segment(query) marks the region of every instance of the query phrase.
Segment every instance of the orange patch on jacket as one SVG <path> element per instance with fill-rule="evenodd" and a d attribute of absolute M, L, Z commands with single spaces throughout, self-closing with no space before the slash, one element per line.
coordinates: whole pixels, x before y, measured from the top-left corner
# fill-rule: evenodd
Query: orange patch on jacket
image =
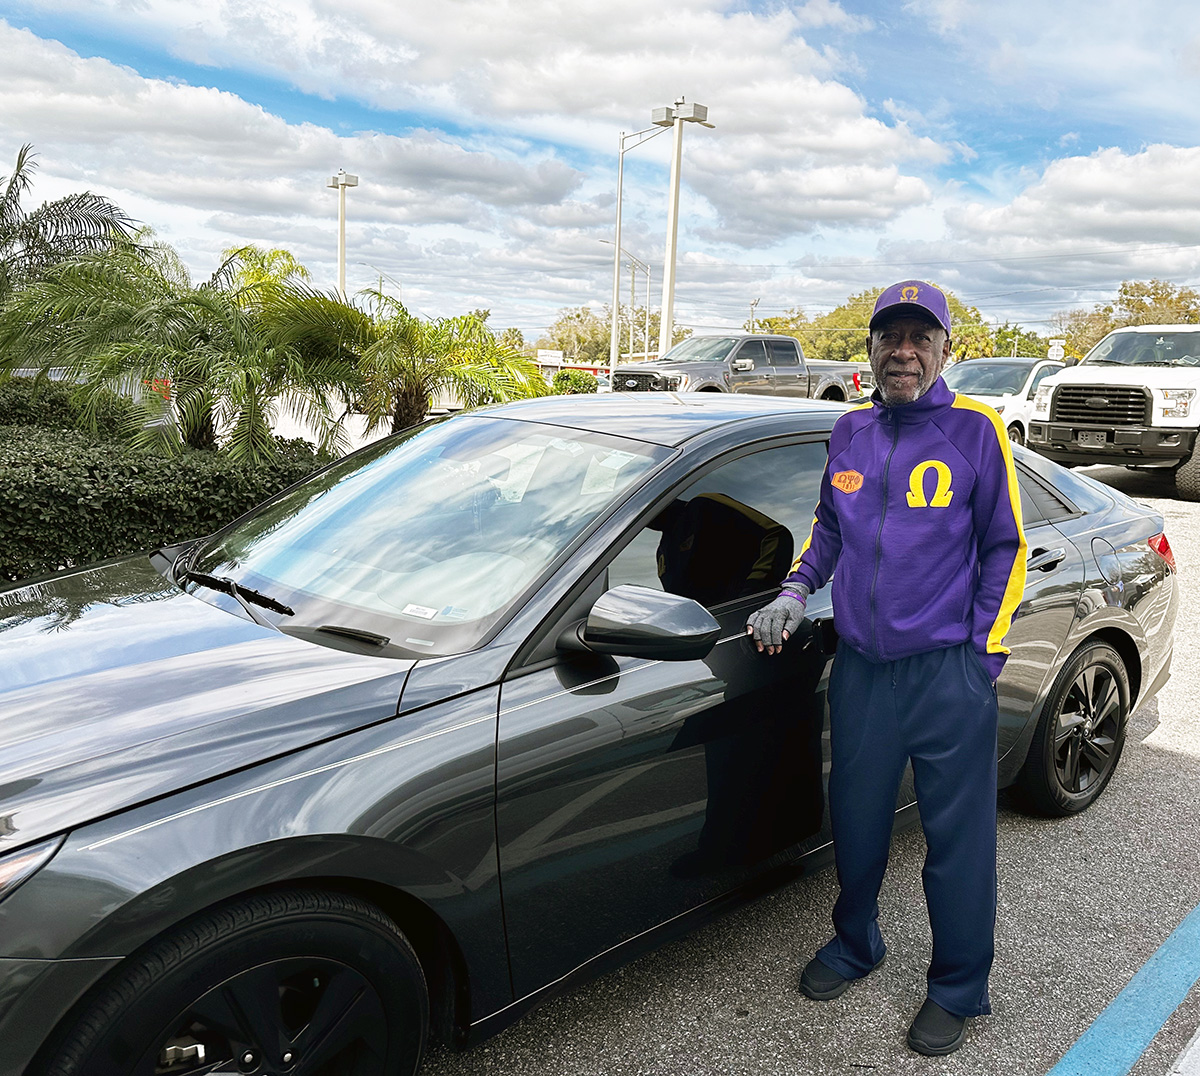
<path fill-rule="evenodd" d="M 850 470 L 836 473 L 831 480 L 831 484 L 836 488 L 847 494 L 854 493 L 863 486 L 864 476 L 856 471 Z"/>

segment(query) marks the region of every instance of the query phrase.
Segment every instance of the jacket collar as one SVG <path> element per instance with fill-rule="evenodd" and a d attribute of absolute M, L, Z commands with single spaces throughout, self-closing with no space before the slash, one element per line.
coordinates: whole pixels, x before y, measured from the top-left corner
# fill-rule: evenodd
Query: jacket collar
<path fill-rule="evenodd" d="M 947 387 L 940 374 L 928 391 L 912 403 L 894 406 L 885 405 L 877 387 L 870 397 L 873 407 L 873 416 L 875 420 L 888 425 L 897 424 L 907 425 L 925 422 L 950 407 L 955 398 L 955 393 Z"/>

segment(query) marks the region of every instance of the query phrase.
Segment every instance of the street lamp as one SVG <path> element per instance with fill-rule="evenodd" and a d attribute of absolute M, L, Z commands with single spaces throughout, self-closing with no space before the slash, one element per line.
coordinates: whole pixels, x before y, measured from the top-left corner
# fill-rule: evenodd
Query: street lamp
<path fill-rule="evenodd" d="M 640 271 L 646 273 L 646 288 L 644 336 L 644 346 L 645 356 L 649 355 L 650 319 L 651 266 L 637 258 L 624 248 L 617 249 L 628 259 L 631 271 L 630 338 L 629 351 L 632 359 L 634 336 L 633 313 L 636 300 L 635 289 L 636 272 Z M 611 380 L 614 363 L 619 356 L 615 358 L 610 354 L 609 376 Z M 619 337 L 619 329 L 614 315 L 612 332 Z M 610 245 L 610 240 L 599 240 Z M 614 305 L 614 314 L 618 308 Z"/>
<path fill-rule="evenodd" d="M 623 179 L 623 157 L 626 152 L 663 133 L 665 128 L 659 123 L 631 134 L 620 132 L 618 143 L 618 165 L 614 251 L 613 281 L 610 332 L 610 348 L 608 373 L 611 380 L 619 355 L 619 299 Z"/>
<path fill-rule="evenodd" d="M 338 239 L 338 289 L 344 302 L 346 297 L 345 288 L 345 224 L 346 188 L 358 186 L 359 176 L 346 173 L 342 168 L 338 173 L 327 181 L 327 187 L 337 189 L 339 194 Z"/>
<path fill-rule="evenodd" d="M 656 108 L 652 114 L 652 122 L 662 128 L 673 127 L 674 131 L 668 216 L 666 250 L 664 260 L 664 277 L 658 354 L 660 358 L 669 350 L 673 333 L 673 312 L 680 176 L 683 123 L 697 122 L 711 129 L 714 125 L 707 122 L 708 107 L 694 103 L 687 103 L 681 95 L 671 107 Z"/>
<path fill-rule="evenodd" d="M 749 333 L 755 333 L 755 310 L 761 299 L 757 297 L 750 302 L 750 308 Z"/>

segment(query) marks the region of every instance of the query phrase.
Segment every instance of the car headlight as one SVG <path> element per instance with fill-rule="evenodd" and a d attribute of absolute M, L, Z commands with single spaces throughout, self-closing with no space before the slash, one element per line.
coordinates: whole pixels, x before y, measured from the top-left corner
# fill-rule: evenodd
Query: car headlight
<path fill-rule="evenodd" d="M 31 876 L 48 863 L 61 846 L 65 837 L 56 837 L 47 841 L 22 849 L 0 858 L 0 901 L 6 898 Z"/>
<path fill-rule="evenodd" d="M 1005 404 L 998 404 L 993 406 L 993 410 L 999 414 L 1003 413 L 1005 409 Z"/>
<path fill-rule="evenodd" d="M 1162 390 L 1164 401 L 1163 417 L 1188 417 L 1191 402 L 1196 393 L 1196 389 L 1188 388 L 1166 389 Z"/>
<path fill-rule="evenodd" d="M 684 374 L 676 374 L 666 376 L 666 386 L 669 391 L 677 391 L 686 389 L 689 383 L 689 377 Z"/>
<path fill-rule="evenodd" d="M 1048 387 L 1039 387 L 1036 392 L 1033 404 L 1033 413 L 1035 416 L 1048 418 L 1050 413 L 1050 402 L 1052 389 Z"/>

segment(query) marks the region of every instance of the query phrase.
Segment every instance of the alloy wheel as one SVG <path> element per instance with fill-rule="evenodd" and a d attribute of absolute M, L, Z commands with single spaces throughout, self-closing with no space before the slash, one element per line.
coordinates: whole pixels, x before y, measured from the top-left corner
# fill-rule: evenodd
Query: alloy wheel
<path fill-rule="evenodd" d="M 1058 781 L 1064 790 L 1074 795 L 1086 792 L 1099 781 L 1103 781 L 1115 762 L 1121 719 L 1121 697 L 1116 680 L 1111 670 L 1102 665 L 1090 665 L 1082 669 L 1067 691 L 1057 718 L 1054 736 L 1054 763 Z"/>

